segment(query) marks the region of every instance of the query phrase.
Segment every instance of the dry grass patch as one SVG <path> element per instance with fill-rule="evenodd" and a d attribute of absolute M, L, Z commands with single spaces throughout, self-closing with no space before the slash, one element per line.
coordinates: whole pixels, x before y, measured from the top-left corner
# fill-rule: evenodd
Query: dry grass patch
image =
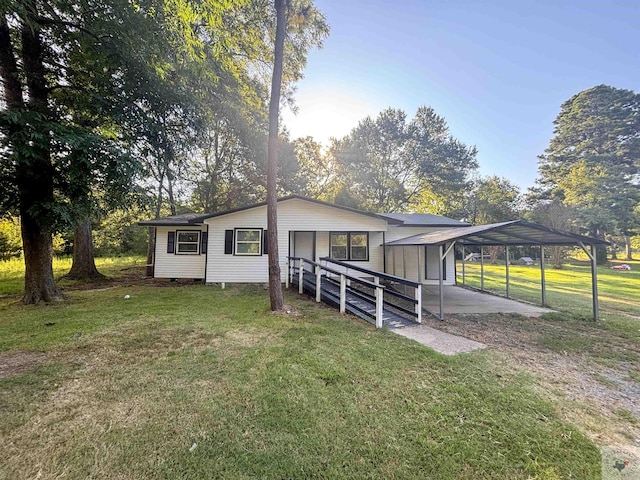
<path fill-rule="evenodd" d="M 33 369 L 46 361 L 47 357 L 45 354 L 37 352 L 29 352 L 20 351 L 16 352 L 0 352 L 0 380 L 25 373 Z"/>
<path fill-rule="evenodd" d="M 640 417 L 640 384 L 638 380 L 640 349 L 638 343 L 606 330 L 597 325 L 580 322 L 527 318 L 516 315 L 457 315 L 448 317 L 445 322 L 432 321 L 434 327 L 485 343 L 491 347 L 497 363 L 501 369 L 510 370 L 516 366 L 533 374 L 540 391 L 554 400 L 564 418 L 580 427 L 600 445 L 617 444 L 634 444 L 640 447 L 640 427 L 637 421 Z M 620 415 L 620 411 L 626 411 L 629 415 Z M 629 416 L 637 420 L 630 422 Z"/>

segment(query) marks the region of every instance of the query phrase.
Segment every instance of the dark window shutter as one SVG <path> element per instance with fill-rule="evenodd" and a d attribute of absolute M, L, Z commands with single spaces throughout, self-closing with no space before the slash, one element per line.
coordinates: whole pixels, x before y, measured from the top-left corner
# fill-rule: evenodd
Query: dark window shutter
<path fill-rule="evenodd" d="M 172 231 L 170 231 L 169 233 L 168 231 L 167 248 L 167 253 L 171 254 L 175 253 L 175 238 L 176 232 Z"/>
<path fill-rule="evenodd" d="M 207 252 L 208 233 L 206 232 L 202 232 L 201 235 L 201 250 L 200 248 L 201 254 L 206 254 Z"/>
<path fill-rule="evenodd" d="M 262 254 L 264 255 L 268 254 L 268 232 L 267 230 L 263 230 L 262 249 Z"/>
<path fill-rule="evenodd" d="M 225 230 L 225 238 L 224 253 L 227 254 L 232 254 L 233 252 L 233 245 L 234 231 L 232 230 Z"/>

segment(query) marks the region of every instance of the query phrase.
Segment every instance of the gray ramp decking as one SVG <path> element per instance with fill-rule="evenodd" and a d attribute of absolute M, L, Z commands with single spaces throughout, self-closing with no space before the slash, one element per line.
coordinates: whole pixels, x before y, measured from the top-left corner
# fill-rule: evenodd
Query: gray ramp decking
<path fill-rule="evenodd" d="M 347 288 L 345 309 L 348 312 L 375 325 L 376 306 L 374 300 L 367 297 L 367 296 Z M 321 299 L 326 303 L 338 308 L 340 304 L 340 291 L 339 282 L 326 276 L 321 276 Z M 414 326 L 418 323 L 388 308 L 383 308 L 383 326 L 392 329 Z M 315 296 L 316 290 L 316 279 L 315 275 L 309 272 L 305 272 L 303 276 L 303 290 L 307 293 Z M 298 278 L 296 274 L 293 279 L 293 284 L 297 286 Z"/>

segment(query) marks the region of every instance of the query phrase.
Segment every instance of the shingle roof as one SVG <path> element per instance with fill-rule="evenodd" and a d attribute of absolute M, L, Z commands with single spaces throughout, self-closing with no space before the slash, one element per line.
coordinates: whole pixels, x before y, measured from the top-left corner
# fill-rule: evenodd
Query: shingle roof
<path fill-rule="evenodd" d="M 172 216 L 160 217 L 160 218 L 137 222 L 140 226 L 182 226 L 203 224 L 201 222 L 209 216 L 205 214 L 188 213 Z"/>
<path fill-rule="evenodd" d="M 435 227 L 460 227 L 469 226 L 469 223 L 442 216 L 431 214 L 403 213 L 381 213 L 380 215 L 387 218 L 397 220 L 402 222 L 401 226 Z"/>

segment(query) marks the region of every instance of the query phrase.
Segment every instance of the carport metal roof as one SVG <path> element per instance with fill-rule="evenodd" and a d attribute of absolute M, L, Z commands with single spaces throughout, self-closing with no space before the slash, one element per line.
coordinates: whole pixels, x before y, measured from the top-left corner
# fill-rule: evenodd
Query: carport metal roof
<path fill-rule="evenodd" d="M 551 246 L 588 244 L 592 245 L 599 244 L 607 244 L 608 242 L 595 238 L 557 230 L 541 225 L 523 220 L 517 220 L 485 225 L 453 228 L 429 233 L 416 235 L 385 243 L 385 246 L 434 245 L 442 245 L 454 241 L 465 245 L 488 246 L 505 246 L 538 245 Z"/>
<path fill-rule="evenodd" d="M 438 246 L 439 253 L 440 319 L 444 319 L 443 306 L 444 301 L 443 292 L 443 277 L 442 264 L 446 256 L 457 242 L 465 246 L 503 246 L 506 250 L 506 294 L 509 298 L 509 246 L 538 245 L 541 249 L 541 271 L 542 305 L 546 307 L 546 290 L 544 268 L 544 246 L 564 246 L 579 245 L 591 260 L 593 316 L 597 321 L 599 307 L 598 303 L 597 274 L 595 252 L 595 245 L 608 245 L 606 241 L 592 237 L 570 233 L 523 220 L 516 220 L 507 222 L 476 226 L 452 228 L 429 233 L 416 235 L 385 243 L 384 247 L 429 246 Z M 481 253 L 481 263 L 484 257 Z"/>

